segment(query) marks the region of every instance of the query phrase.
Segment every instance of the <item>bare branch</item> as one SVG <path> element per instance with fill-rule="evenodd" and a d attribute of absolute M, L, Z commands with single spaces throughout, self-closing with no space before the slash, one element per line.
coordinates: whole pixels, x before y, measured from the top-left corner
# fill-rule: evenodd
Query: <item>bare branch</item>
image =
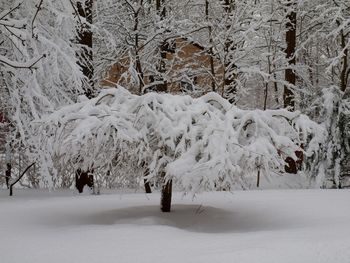
<path fill-rule="evenodd" d="M 17 9 L 19 9 L 22 3 L 18 3 L 18 5 L 11 9 L 3 15 L 2 16 L 0 19 L 1 20 L 5 18 L 5 17 L 13 12 Z"/>
<path fill-rule="evenodd" d="M 35 29 L 34 24 L 35 20 L 38 14 L 41 9 L 41 8 L 43 1 L 44 0 L 40 0 L 39 4 L 35 6 L 37 7 L 37 9 L 35 14 L 31 23 L 32 37 L 35 38 L 36 38 L 34 34 L 34 27 Z"/>

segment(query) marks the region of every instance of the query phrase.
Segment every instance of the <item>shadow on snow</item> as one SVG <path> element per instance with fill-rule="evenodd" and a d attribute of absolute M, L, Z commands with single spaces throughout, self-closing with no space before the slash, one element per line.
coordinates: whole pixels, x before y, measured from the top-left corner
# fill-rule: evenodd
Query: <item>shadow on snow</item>
<path fill-rule="evenodd" d="M 248 209 L 240 207 L 237 212 L 233 212 L 219 208 L 207 206 L 189 205 L 173 205 L 172 213 L 163 213 L 159 211 L 159 206 L 137 206 L 112 210 L 104 211 L 97 213 L 81 215 L 72 215 L 67 217 L 67 213 L 63 220 L 56 218 L 56 225 L 66 226 L 73 225 L 97 225 L 104 226 L 108 225 L 123 226 L 141 226 L 145 227 L 152 226 L 160 226 L 171 227 L 191 232 L 208 233 L 239 233 L 261 231 L 271 231 L 280 229 L 293 228 L 298 227 L 298 220 L 288 220 L 288 218 L 274 217 L 274 215 L 267 214 L 260 210 Z"/>

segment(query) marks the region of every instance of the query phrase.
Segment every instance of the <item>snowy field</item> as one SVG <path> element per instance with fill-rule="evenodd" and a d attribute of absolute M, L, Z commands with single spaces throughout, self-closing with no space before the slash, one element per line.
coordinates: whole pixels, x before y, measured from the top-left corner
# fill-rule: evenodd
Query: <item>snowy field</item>
<path fill-rule="evenodd" d="M 137 193 L 120 194 L 116 193 L 103 194 L 99 196 L 83 195 L 79 196 L 69 191 L 52 192 L 15 190 L 15 197 L 10 198 L 7 191 L 0 189 L 0 263 L 78 263 L 82 262 L 97 263 L 154 263 L 158 262 L 179 263 L 189 262 L 212 263 L 220 262 L 245 263 L 251 262 L 268 263 L 301 262 L 350 263 L 350 190 L 274 190 L 203 193 L 194 199 L 176 193 L 173 199 L 173 212 L 165 214 L 159 211 L 159 193 L 148 195 Z"/>

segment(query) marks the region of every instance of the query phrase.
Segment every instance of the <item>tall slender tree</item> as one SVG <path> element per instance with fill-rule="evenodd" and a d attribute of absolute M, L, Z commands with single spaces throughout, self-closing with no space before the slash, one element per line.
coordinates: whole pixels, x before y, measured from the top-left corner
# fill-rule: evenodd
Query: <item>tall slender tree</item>
<path fill-rule="evenodd" d="M 233 40 L 233 22 L 232 20 L 233 14 L 232 14 L 235 9 L 235 0 L 222 0 L 222 5 L 224 12 L 225 26 L 227 34 L 224 44 L 224 62 L 223 91 L 225 95 L 231 103 L 235 103 L 236 99 L 237 88 L 235 83 L 236 79 L 236 72 L 237 67 L 235 63 L 234 64 L 233 51 L 237 48 L 236 44 Z"/>
<path fill-rule="evenodd" d="M 296 28 L 297 24 L 296 1 L 294 0 L 289 0 L 285 3 L 286 7 L 286 48 L 285 52 L 286 54 L 286 58 L 288 65 L 285 71 L 285 77 L 286 85 L 284 86 L 283 99 L 284 103 L 284 107 L 288 107 L 293 111 L 295 107 L 295 96 L 293 90 L 296 83 L 295 65 L 296 63 L 296 33 L 297 29 Z"/>
<path fill-rule="evenodd" d="M 91 27 L 93 22 L 93 0 L 86 0 L 85 2 L 77 1 L 76 7 L 79 24 L 78 27 L 78 42 L 81 47 L 81 52 L 78 54 L 81 54 L 79 63 L 81 66 L 83 73 L 87 80 L 84 84 L 85 95 L 89 98 L 93 97 L 95 92 L 94 91 L 94 79 L 93 56 L 93 35 Z"/>

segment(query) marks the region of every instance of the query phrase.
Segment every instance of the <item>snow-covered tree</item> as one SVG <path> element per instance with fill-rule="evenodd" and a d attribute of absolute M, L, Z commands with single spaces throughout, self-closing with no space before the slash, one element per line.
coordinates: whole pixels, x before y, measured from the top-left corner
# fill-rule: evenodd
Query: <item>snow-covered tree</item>
<path fill-rule="evenodd" d="M 185 192 L 194 194 L 202 190 L 229 189 L 235 185 L 245 185 L 251 176 L 261 172 L 267 175 L 271 172 L 279 172 L 284 166 L 286 156 L 296 159 L 295 151 L 300 150 L 300 145 L 306 145 L 305 154 L 311 154 L 308 149 L 314 150 L 323 137 L 322 128 L 299 112 L 290 112 L 286 110 L 242 110 L 232 105 L 216 93 L 209 93 L 196 99 L 186 96 L 150 93 L 141 96 L 133 95 L 123 88 L 103 90 L 96 98 L 64 107 L 44 119 L 38 127 L 44 151 L 48 152 L 57 161 L 55 165 L 71 163 L 85 169 L 98 168 L 106 174 L 118 168 L 118 163 L 129 160 L 148 163 L 149 174 L 146 179 L 151 181 L 157 179 L 162 187 L 162 195 L 171 194 L 172 182 Z M 170 200 L 162 202 L 162 211 L 170 211 Z"/>
<path fill-rule="evenodd" d="M 348 62 L 349 58 L 350 38 L 349 34 L 350 16 L 350 12 L 349 5 L 344 1 L 321 1 L 313 2 L 309 1 L 309 15 L 305 16 L 304 28 L 301 33 L 309 35 L 303 37 L 303 41 L 299 45 L 308 52 L 300 52 L 308 62 L 310 75 L 309 85 L 305 85 L 306 91 L 304 98 L 305 109 L 312 117 L 323 125 L 328 132 L 327 143 L 323 146 L 321 145 L 317 155 L 314 160 L 318 160 L 317 165 L 312 165 L 314 176 L 319 176 L 319 185 L 325 187 L 336 187 L 338 188 L 349 187 L 349 177 L 350 173 L 349 160 L 349 126 L 348 128 L 350 103 L 349 100 L 349 81 L 350 67 Z M 313 102 L 314 107 L 309 107 L 310 102 Z"/>
<path fill-rule="evenodd" d="M 317 119 L 327 132 L 325 143 L 320 145 L 314 152 L 314 153 L 308 161 L 311 174 L 316 180 L 318 186 L 328 188 L 344 188 L 350 186 L 349 165 L 349 149 L 350 131 L 349 127 L 350 103 L 348 91 L 345 93 L 339 90 L 339 87 L 335 86 L 323 90 L 323 94 L 321 98 L 316 101 L 312 108 L 313 111 L 317 112 Z"/>
<path fill-rule="evenodd" d="M 62 1 L 1 1 L 0 28 L 0 42 L 1 94 L 7 99 L 4 113 L 9 122 L 9 128 L 8 141 L 13 149 L 19 149 L 26 159 L 37 160 L 41 158 L 36 149 L 37 144 L 36 139 L 37 134 L 33 133 L 31 126 L 33 120 L 54 111 L 57 107 L 75 102 L 78 95 L 83 92 L 82 85 L 86 80 L 78 63 L 79 47 L 72 41 L 77 37 L 76 26 L 76 20 L 74 16 L 73 2 L 68 0 Z"/>

